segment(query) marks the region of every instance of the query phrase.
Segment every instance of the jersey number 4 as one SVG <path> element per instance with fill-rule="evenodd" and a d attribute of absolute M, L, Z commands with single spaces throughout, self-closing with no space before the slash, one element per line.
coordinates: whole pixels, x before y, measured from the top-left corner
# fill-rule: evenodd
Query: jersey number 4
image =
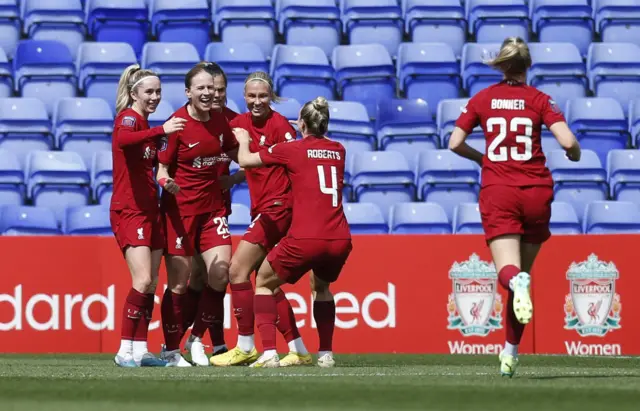
<path fill-rule="evenodd" d="M 486 130 L 490 133 L 497 131 L 498 135 L 494 139 L 489 146 L 487 152 L 488 159 L 493 162 L 504 162 L 510 159 L 516 161 L 529 161 L 532 157 L 532 135 L 533 123 L 530 118 L 520 117 L 514 117 L 508 124 L 507 119 L 501 117 L 492 117 L 487 119 L 486 124 Z M 510 147 L 510 149 L 502 145 L 506 137 L 508 132 L 518 133 L 518 128 L 524 126 L 524 135 L 516 134 L 516 144 L 524 146 L 524 151 L 519 147 Z"/>
<path fill-rule="evenodd" d="M 319 182 L 320 189 L 323 194 L 332 195 L 332 206 L 337 208 L 338 204 L 338 200 L 339 192 L 338 194 L 337 173 L 337 168 L 334 166 L 330 166 L 331 178 L 332 187 L 327 187 L 325 179 L 325 171 L 323 165 L 319 165 L 317 166 Z"/>

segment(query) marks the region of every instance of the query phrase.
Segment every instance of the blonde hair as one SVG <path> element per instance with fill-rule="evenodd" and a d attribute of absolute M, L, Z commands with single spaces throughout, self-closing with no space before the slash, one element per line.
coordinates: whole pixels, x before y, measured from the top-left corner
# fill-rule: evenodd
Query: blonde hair
<path fill-rule="evenodd" d="M 265 83 L 269 86 L 270 94 L 270 100 L 277 103 L 283 100 L 278 96 L 277 96 L 274 90 L 273 80 L 271 78 L 268 73 L 261 71 L 257 71 L 248 75 L 245 81 L 245 90 L 248 83 L 252 81 L 261 81 Z"/>
<path fill-rule="evenodd" d="M 506 77 L 510 77 L 524 74 L 530 67 L 532 63 L 530 52 L 526 43 L 521 37 L 509 37 L 503 42 L 497 57 L 490 61 L 488 65 L 502 72 Z"/>
<path fill-rule="evenodd" d="M 328 101 L 323 97 L 320 96 L 315 99 L 304 104 L 301 110 L 300 115 L 301 120 L 303 121 L 306 127 L 307 134 L 318 136 L 324 136 L 328 129 L 329 120 L 330 118 Z"/>
<path fill-rule="evenodd" d="M 122 74 L 118 84 L 116 102 L 116 114 L 128 107 L 134 102 L 131 96 L 131 92 L 138 86 L 139 81 L 146 77 L 157 77 L 157 74 L 151 70 L 141 69 L 140 65 L 136 64 L 127 67 Z"/>

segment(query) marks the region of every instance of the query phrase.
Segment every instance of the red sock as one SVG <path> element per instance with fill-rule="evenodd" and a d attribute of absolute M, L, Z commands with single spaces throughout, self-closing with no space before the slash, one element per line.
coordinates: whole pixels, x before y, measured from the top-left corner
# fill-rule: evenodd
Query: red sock
<path fill-rule="evenodd" d="M 200 299 L 197 312 L 191 333 L 194 336 L 201 338 L 203 337 L 206 330 L 214 324 L 224 322 L 224 298 L 226 293 L 217 291 L 211 288 L 207 285 L 203 290 Z"/>
<path fill-rule="evenodd" d="M 278 316 L 275 298 L 271 295 L 255 295 L 254 300 L 255 321 L 262 341 L 263 350 L 276 350 L 276 321 Z"/>
<path fill-rule="evenodd" d="M 335 323 L 335 302 L 333 301 L 314 301 L 313 312 L 314 319 L 316 323 L 317 330 L 319 337 L 319 347 L 318 351 L 332 351 L 332 342 Z"/>
<path fill-rule="evenodd" d="M 133 340 L 135 336 L 135 332 L 140 318 L 144 315 L 146 298 L 145 295 L 132 288 L 131 288 L 126 298 L 123 309 L 123 313 L 121 331 L 121 339 L 126 340 Z"/>
<path fill-rule="evenodd" d="M 197 311 L 201 294 L 201 292 L 188 287 L 187 290 L 183 315 L 183 321 L 184 319 L 183 329 L 186 334 L 187 329 L 193 325 Z"/>
<path fill-rule="evenodd" d="M 504 289 L 510 290 L 509 284 L 510 280 L 522 271 L 517 267 L 513 265 L 506 265 L 499 271 L 498 278 L 499 282 Z"/>
<path fill-rule="evenodd" d="M 220 346 L 225 345 L 224 332 L 224 326 L 223 321 L 213 323 L 208 329 L 209 334 L 214 348 Z"/>
<path fill-rule="evenodd" d="M 186 294 L 177 294 L 172 292 L 168 289 L 166 289 L 161 304 L 161 313 L 166 347 L 167 351 L 178 350 L 183 334 L 182 326 L 183 322 L 182 313 L 183 308 L 186 298 Z"/>
<path fill-rule="evenodd" d="M 283 291 L 279 291 L 275 296 L 278 318 L 276 323 L 278 331 L 282 334 L 286 341 L 288 343 L 300 337 L 300 334 L 296 324 L 295 317 L 291 306 Z"/>
<path fill-rule="evenodd" d="M 134 337 L 134 341 L 147 341 L 149 325 L 151 321 L 154 308 L 154 294 L 145 294 L 145 300 L 144 315 L 142 315 L 138 323 L 135 333 Z"/>
<path fill-rule="evenodd" d="M 238 334 L 240 335 L 247 336 L 254 335 L 255 318 L 254 315 L 254 293 L 252 283 L 250 281 L 231 285 L 232 301 L 235 317 L 238 325 Z"/>
<path fill-rule="evenodd" d="M 520 342 L 526 325 L 520 323 L 517 319 L 514 312 L 513 307 L 514 292 L 510 291 L 508 293 L 507 311 L 506 322 L 506 338 L 507 342 L 514 345 L 518 345 Z"/>

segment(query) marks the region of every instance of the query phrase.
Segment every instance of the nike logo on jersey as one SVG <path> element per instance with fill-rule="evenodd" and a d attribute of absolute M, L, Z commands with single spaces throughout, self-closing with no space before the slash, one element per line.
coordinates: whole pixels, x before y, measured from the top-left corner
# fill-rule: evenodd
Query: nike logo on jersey
<path fill-rule="evenodd" d="M 189 146 L 187 147 L 192 148 L 198 145 L 200 143 L 198 142 L 194 143 L 191 143 L 187 145 Z"/>

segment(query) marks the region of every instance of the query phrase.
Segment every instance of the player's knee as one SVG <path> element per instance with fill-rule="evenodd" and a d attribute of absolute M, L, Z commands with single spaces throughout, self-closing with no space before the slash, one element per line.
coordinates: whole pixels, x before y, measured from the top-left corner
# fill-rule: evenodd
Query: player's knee
<path fill-rule="evenodd" d="M 210 287 L 216 290 L 221 291 L 225 290 L 229 282 L 229 268 L 227 264 L 223 265 L 225 266 L 219 265 L 210 269 L 208 277 L 208 283 Z"/>
<path fill-rule="evenodd" d="M 260 270 L 256 278 L 256 288 L 266 288 L 274 291 L 280 286 L 280 282 L 276 274 L 272 271 Z"/>
<path fill-rule="evenodd" d="M 244 282 L 249 281 L 251 272 L 251 268 L 244 263 L 238 259 L 232 257 L 232 259 L 229 268 L 229 279 L 231 283 L 235 284 Z"/>
<path fill-rule="evenodd" d="M 333 297 L 329 287 L 330 285 L 329 283 L 319 278 L 313 274 L 311 277 L 311 286 L 312 290 L 316 295 L 316 299 L 327 299 Z"/>

